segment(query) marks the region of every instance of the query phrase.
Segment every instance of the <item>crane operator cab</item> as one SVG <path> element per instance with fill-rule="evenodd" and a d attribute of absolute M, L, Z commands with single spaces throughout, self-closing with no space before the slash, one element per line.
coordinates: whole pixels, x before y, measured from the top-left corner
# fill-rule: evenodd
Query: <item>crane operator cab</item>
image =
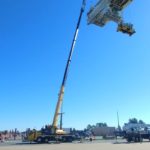
<path fill-rule="evenodd" d="M 118 24 L 117 32 L 120 32 L 128 34 L 130 36 L 132 36 L 135 32 L 134 27 L 133 29 L 133 24 L 127 23 L 120 22 L 122 23 Z"/>

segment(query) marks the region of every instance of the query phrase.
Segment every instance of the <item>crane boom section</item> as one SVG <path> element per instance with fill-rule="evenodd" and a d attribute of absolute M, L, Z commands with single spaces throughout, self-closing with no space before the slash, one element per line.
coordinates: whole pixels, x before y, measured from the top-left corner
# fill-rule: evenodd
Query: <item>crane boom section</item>
<path fill-rule="evenodd" d="M 77 24 L 73 39 L 72 44 L 70 50 L 70 51 L 67 62 L 64 74 L 63 79 L 60 90 L 57 103 L 54 116 L 53 120 L 53 124 L 51 125 L 56 128 L 57 128 L 58 117 L 60 109 L 62 105 L 63 98 L 65 89 L 65 86 L 66 82 L 69 69 L 70 64 L 72 57 L 72 56 L 76 42 L 79 30 L 80 23 L 82 18 L 82 14 L 83 14 L 85 8 L 86 2 L 87 1 L 83 0 L 82 5 L 80 12 L 79 18 Z"/>

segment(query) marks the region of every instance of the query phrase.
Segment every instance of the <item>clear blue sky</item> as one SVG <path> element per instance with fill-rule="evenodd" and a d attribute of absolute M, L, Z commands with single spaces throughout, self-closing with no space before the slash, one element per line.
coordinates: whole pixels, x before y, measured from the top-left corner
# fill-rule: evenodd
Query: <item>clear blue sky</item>
<path fill-rule="evenodd" d="M 1 104 L 0 113 L 0 130 L 16 128 L 23 130 L 29 127 L 38 129 L 46 124 L 50 124 L 52 121 L 65 66 L 79 13 L 82 0 L 77 0 L 73 1 L 67 0 L 62 1 L 58 0 L 0 0 L 0 100 Z M 117 121 L 116 112 L 119 110 L 121 126 L 125 122 L 127 122 L 129 118 L 136 117 L 150 123 L 150 67 L 150 41 L 148 40 L 150 36 L 150 8 L 150 1 L 144 1 L 134 0 L 132 4 L 125 10 L 124 15 L 125 20 L 134 23 L 137 33 L 132 37 L 116 32 L 117 24 L 109 22 L 103 29 L 93 25 L 88 26 L 86 21 L 87 19 L 86 14 L 93 1 L 89 0 L 86 8 L 86 12 L 83 16 L 79 35 L 75 49 L 66 86 L 63 109 L 65 113 L 64 118 L 64 127 L 74 127 L 80 129 L 84 128 L 88 124 L 94 124 L 98 122 L 106 122 L 111 126 L 117 126 Z"/>

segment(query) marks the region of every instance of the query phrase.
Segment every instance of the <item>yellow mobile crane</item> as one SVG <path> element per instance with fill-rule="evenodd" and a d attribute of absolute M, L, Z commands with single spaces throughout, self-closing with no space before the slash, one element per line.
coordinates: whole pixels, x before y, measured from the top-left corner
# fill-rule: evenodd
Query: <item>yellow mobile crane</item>
<path fill-rule="evenodd" d="M 70 64 L 72 57 L 72 56 L 76 42 L 77 36 L 78 36 L 79 28 L 83 13 L 85 8 L 86 2 L 87 1 L 83 0 L 81 8 L 80 13 L 77 24 L 73 39 L 70 51 L 67 62 L 63 78 L 62 83 L 61 85 L 60 90 L 56 107 L 54 116 L 52 125 L 51 126 L 47 126 L 39 131 L 34 130 L 30 131 L 27 132 L 27 141 L 41 143 L 52 141 L 62 141 L 67 142 L 67 141 L 71 142 L 74 138 L 74 136 L 70 134 L 68 134 L 64 131 L 62 129 L 58 129 L 57 126 L 58 121 L 58 117 L 61 113 L 60 112 L 61 106 L 62 108 L 62 104 L 65 88 L 65 86 L 69 69 Z M 62 115 L 61 117 L 62 120 Z"/>

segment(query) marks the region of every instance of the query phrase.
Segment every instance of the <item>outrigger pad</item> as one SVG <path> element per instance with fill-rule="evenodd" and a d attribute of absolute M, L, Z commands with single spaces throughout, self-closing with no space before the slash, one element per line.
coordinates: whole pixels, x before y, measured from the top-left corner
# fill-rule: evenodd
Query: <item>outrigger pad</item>
<path fill-rule="evenodd" d="M 135 33 L 136 33 L 135 29 L 133 28 L 133 24 L 127 23 L 121 23 L 119 24 L 118 25 L 117 32 L 120 32 L 128 34 L 130 36 L 131 36 Z"/>

